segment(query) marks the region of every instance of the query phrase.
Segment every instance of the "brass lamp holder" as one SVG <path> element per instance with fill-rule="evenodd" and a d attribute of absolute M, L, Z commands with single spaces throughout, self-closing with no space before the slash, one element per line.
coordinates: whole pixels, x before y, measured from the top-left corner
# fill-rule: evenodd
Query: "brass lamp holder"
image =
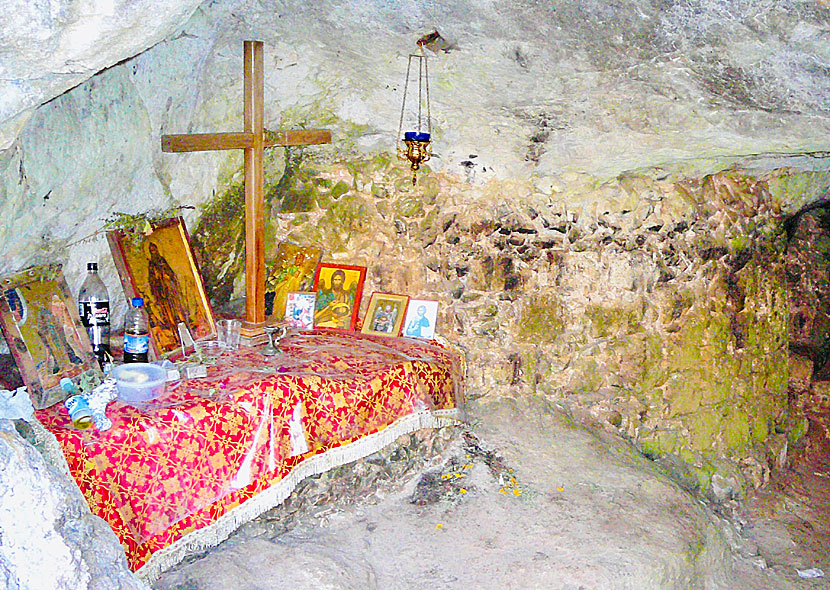
<path fill-rule="evenodd" d="M 431 156 L 431 148 L 430 133 L 405 132 L 403 143 L 405 147 L 398 147 L 398 158 L 402 160 L 409 160 L 412 173 L 412 182 L 413 186 L 416 184 L 417 176 L 416 176 L 421 164 L 429 160 Z"/>
<path fill-rule="evenodd" d="M 403 95 L 400 122 L 397 136 L 398 140 L 397 155 L 399 159 L 409 161 L 412 172 L 412 185 L 416 184 L 417 172 L 422 164 L 431 158 L 431 122 L 429 98 L 429 87 L 427 58 L 423 53 L 423 47 L 421 47 L 421 54 L 409 54 L 406 78 Z M 414 60 L 418 61 L 418 86 L 417 109 L 413 109 L 413 117 L 412 126 L 415 130 L 403 132 L 407 98 L 410 76 Z M 426 111 L 425 124 L 423 113 L 424 109 Z"/>

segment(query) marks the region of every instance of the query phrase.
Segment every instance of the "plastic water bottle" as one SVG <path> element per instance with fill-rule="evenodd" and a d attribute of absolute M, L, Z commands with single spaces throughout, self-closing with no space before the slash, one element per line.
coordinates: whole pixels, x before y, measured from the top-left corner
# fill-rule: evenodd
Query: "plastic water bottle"
<path fill-rule="evenodd" d="M 87 400 L 83 396 L 79 395 L 77 388 L 71 379 L 65 377 L 61 379 L 59 383 L 62 390 L 66 392 L 68 396 L 64 403 L 74 427 L 78 429 L 87 429 L 92 426 L 93 420 Z"/>
<path fill-rule="evenodd" d="M 97 263 L 91 261 L 87 266 L 88 274 L 80 290 L 78 299 L 79 315 L 83 325 L 86 329 L 94 352 L 102 369 L 111 358 L 110 351 L 110 303 L 107 288 L 99 276 Z"/>
<path fill-rule="evenodd" d="M 125 320 L 124 347 L 123 363 L 148 363 L 149 339 L 149 333 L 148 322 L 144 306 L 144 300 L 140 297 L 134 297 L 131 301 L 131 306 L 127 313 Z"/>

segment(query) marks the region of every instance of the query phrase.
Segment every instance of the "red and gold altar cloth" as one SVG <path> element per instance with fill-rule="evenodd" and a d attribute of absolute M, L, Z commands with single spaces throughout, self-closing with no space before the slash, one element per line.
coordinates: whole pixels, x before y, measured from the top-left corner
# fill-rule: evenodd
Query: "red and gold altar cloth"
<path fill-rule="evenodd" d="M 71 471 L 93 512 L 109 523 L 124 546 L 130 567 L 138 571 L 157 553 L 224 518 L 226 532 L 234 509 L 294 477 L 293 483 L 273 495 L 271 506 L 288 496 L 304 463 L 371 436 L 377 437 L 385 428 L 407 417 L 446 413 L 460 407 L 464 363 L 459 354 L 437 343 L 417 339 L 373 337 L 351 332 L 318 331 L 297 333 L 282 340 L 276 356 L 264 356 L 257 347 L 221 353 L 207 369 L 207 377 L 169 384 L 165 396 L 144 405 L 128 405 L 119 401 L 111 402 L 106 411 L 114 426 L 106 432 L 73 429 L 61 404 L 38 412 L 36 417 L 58 440 Z M 234 516 L 235 524 L 248 518 Z M 366 447 L 366 454 L 378 449 Z"/>

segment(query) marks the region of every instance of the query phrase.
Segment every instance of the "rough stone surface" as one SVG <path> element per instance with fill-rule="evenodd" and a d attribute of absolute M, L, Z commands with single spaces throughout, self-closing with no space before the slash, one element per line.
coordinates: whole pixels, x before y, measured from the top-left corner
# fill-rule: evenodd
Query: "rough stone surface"
<path fill-rule="evenodd" d="M 426 174 L 413 189 L 402 164 L 387 158 L 332 163 L 309 154 L 283 167 L 276 166 L 267 205 L 281 212 L 273 217 L 272 235 L 304 244 L 326 244 L 326 256 L 370 267 L 365 291 L 401 292 L 440 300 L 439 332 L 461 346 L 467 355 L 470 395 L 490 397 L 541 394 L 560 400 L 579 417 L 632 440 L 647 454 L 667 457 L 687 485 L 708 488 L 715 473 L 721 482 L 716 495 L 743 494 L 742 476 L 735 474 L 736 461 L 751 487 L 765 483 L 774 454 L 766 445 L 774 431 L 787 431 L 800 421 L 787 405 L 790 285 L 781 204 L 774 192 L 786 177 L 781 172 L 756 176 L 737 168 L 698 179 L 662 180 L 634 174 L 586 188 L 575 179 L 545 193 L 528 183 L 491 181 L 483 186 L 470 186 L 442 173 Z M 240 260 L 244 237 L 236 215 L 242 201 L 234 184 L 207 206 L 193 234 L 200 266 L 216 305 L 221 308 L 230 296 L 241 295 Z M 813 259 L 812 277 L 823 272 Z"/>
<path fill-rule="evenodd" d="M 0 420 L 0 514 L 0 586 L 13 590 L 147 590 L 146 586 L 128 570 L 123 550 L 108 524 L 92 514 L 73 480 L 45 461 L 38 451 L 21 437 L 10 420 Z"/>
<path fill-rule="evenodd" d="M 273 4 L 230 0 L 206 2 L 190 22 L 182 23 L 199 3 L 189 0 L 171 3 L 76 1 L 37 3 L 6 0 L 3 36 L 4 122 L 5 146 L 21 125 L 14 116 L 63 92 L 99 71 L 164 39 L 202 52 L 206 41 L 219 43 L 210 53 L 236 55 L 234 44 L 251 36 L 270 41 L 276 74 L 268 77 L 280 106 L 275 111 L 320 101 L 343 119 L 365 128 L 361 144 L 375 148 L 393 132 L 403 58 L 420 36 L 438 28 L 449 50 L 433 66 L 435 129 L 445 146 L 436 165 L 481 178 L 523 170 L 567 168 L 609 173 L 688 158 L 714 158 L 754 153 L 819 151 L 825 149 L 828 83 L 824 70 L 815 65 L 827 62 L 827 8 L 819 1 L 777 2 L 770 0 L 730 3 L 706 0 L 690 3 L 635 2 L 624 5 L 595 1 L 481 3 L 473 1 L 392 4 L 378 0 Z M 219 80 L 224 87 L 230 74 L 209 58 L 201 63 L 205 92 Z M 462 165 L 472 152 L 480 157 L 471 169 Z"/>
<path fill-rule="evenodd" d="M 114 301 L 116 327 L 126 304 L 102 234 L 120 213 L 150 216 L 182 207 L 215 308 L 232 305 L 242 290 L 241 153 L 161 154 L 159 144 L 163 133 L 230 131 L 242 129 L 241 41 L 252 38 L 265 41 L 266 126 L 273 128 L 328 127 L 334 131 L 334 145 L 271 151 L 266 161 L 267 251 L 272 256 L 280 239 L 325 246 L 327 259 L 369 266 L 366 294 L 384 290 L 440 300 L 439 331 L 467 354 L 469 396 L 486 400 L 543 396 L 567 408 L 576 418 L 629 440 L 686 486 L 725 503 L 768 481 L 771 467 L 786 465 L 788 446 L 803 438 L 808 425 L 802 402 L 810 362 L 818 375 L 829 357 L 826 217 L 817 209 L 789 228 L 784 217 L 823 197 L 830 186 L 828 137 L 827 8 L 821 1 L 687 2 L 683 3 L 521 2 L 390 3 L 373 0 L 268 3 L 252 1 L 210 0 L 181 24 L 196 4 L 91 2 L 4 2 L 1 51 L 0 160 L 0 275 L 37 263 L 62 262 L 72 292 L 80 286 L 86 261 L 97 260 Z M 405 61 L 417 38 L 436 27 L 449 43 L 430 60 L 434 155 L 412 187 L 409 170 L 394 154 Z M 24 39 L 48 40 L 43 55 Z M 790 344 L 804 361 L 790 364 Z"/>
<path fill-rule="evenodd" d="M 666 170 L 717 170 L 750 154 L 758 167 L 782 167 L 790 156 L 823 150 L 827 133 L 826 75 L 812 64 L 826 62 L 826 8 L 816 2 L 700 2 L 690 6 L 636 2 L 624 6 L 577 2 L 492 4 L 467 1 L 418 5 L 372 1 L 269 4 L 228 0 L 206 2 L 183 26 L 181 20 L 194 4 L 92 3 L 82 12 L 78 1 L 53 3 L 3 2 L 10 15 L 2 29 L 11 47 L 2 77 L 11 88 L 59 79 L 77 63 L 82 76 L 126 58 L 38 109 L 22 128 L 15 118 L 7 135 L 18 138 L 0 153 L 0 169 L 2 272 L 57 256 L 68 263 L 73 287 L 82 274 L 84 258 L 105 257 L 106 245 L 100 240 L 82 244 L 110 214 L 201 203 L 238 171 L 240 154 L 162 155 L 158 149 L 161 133 L 239 130 L 242 124 L 241 41 L 250 37 L 264 40 L 266 55 L 266 124 L 271 127 L 327 125 L 335 130 L 336 145 L 319 150 L 338 157 L 389 152 L 394 149 L 406 56 L 418 37 L 436 27 L 456 48 L 436 54 L 431 67 L 435 154 L 428 166 L 473 184 L 512 178 L 533 180 L 541 187 L 560 187 L 576 174 L 583 174 L 584 188 L 627 171 L 664 166 Z M 29 34 L 47 39 L 57 48 L 46 63 L 21 41 Z M 818 153 L 797 161 L 808 169 L 827 170 L 827 158 Z M 101 37 L 87 48 L 78 31 L 89 29 Z M 11 100 L 10 114 L 39 102 Z M 28 17 L 28 27 L 12 26 Z M 140 47 L 153 47 L 132 58 Z"/>
<path fill-rule="evenodd" d="M 232 579 L 239 590 L 281 588 L 287 579 L 298 588 L 569 588 L 740 589 L 797 587 L 795 571 L 765 560 L 758 552 L 792 543 L 785 531 L 749 522 L 744 530 L 719 517 L 679 488 L 627 445 L 576 426 L 551 405 L 536 397 L 521 401 L 503 400 L 472 408 L 479 425 L 468 434 L 438 441 L 408 476 L 397 473 L 364 488 L 336 491 L 334 500 L 314 504 L 315 493 L 297 506 L 297 493 L 288 524 L 286 511 L 273 511 L 244 527 L 215 551 L 195 557 L 167 573 L 152 586 L 158 590 L 220 590 Z M 387 453 L 367 468 L 369 473 L 381 472 L 402 461 Z"/>
<path fill-rule="evenodd" d="M 165 1 L 163 10 L 158 10 L 158 3 L 146 0 L 115 1 L 111 0 L 66 0 L 47 2 L 33 2 L 26 0 L 4 0 L 0 5 L 0 118 L 0 149 L 8 148 L 35 108 L 88 79 L 100 71 L 137 54 L 172 34 L 190 17 L 200 0 Z"/>

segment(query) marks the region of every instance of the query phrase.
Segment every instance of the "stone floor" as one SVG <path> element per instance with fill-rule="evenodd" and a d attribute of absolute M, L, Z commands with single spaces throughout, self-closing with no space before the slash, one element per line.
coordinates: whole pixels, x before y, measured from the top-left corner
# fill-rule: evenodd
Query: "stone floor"
<path fill-rule="evenodd" d="M 366 459 L 303 482 L 287 502 L 246 525 L 219 547 L 189 558 L 153 584 L 157 590 L 261 590 L 281 588 L 370 589 L 554 588 L 559 589 L 688 589 L 827 588 L 827 578 L 803 579 L 796 571 L 828 564 L 794 543 L 791 530 L 775 515 L 747 509 L 739 518 L 727 518 L 681 489 L 622 441 L 575 425 L 551 403 L 538 399 L 529 405 L 503 401 L 472 407 L 472 427 L 425 431 L 400 438 L 398 443 Z"/>

